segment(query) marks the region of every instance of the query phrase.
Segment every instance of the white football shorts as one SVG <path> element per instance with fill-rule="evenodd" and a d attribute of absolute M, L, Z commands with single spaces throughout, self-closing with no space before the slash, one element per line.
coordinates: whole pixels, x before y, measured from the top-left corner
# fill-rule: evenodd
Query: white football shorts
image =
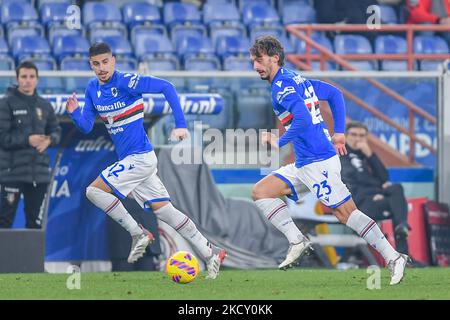
<path fill-rule="evenodd" d="M 157 158 L 154 151 L 145 153 L 130 155 L 103 170 L 100 176 L 103 180 L 114 192 L 119 198 L 124 199 L 130 194 L 144 209 L 149 209 L 151 202 L 170 201 L 170 197 L 166 189 L 157 174 Z"/>
<path fill-rule="evenodd" d="M 295 167 L 293 163 L 282 167 L 270 173 L 282 180 L 291 188 L 292 192 L 288 197 L 294 201 L 298 201 L 305 194 L 310 191 L 325 205 L 331 208 L 335 208 L 349 200 L 351 198 L 351 194 L 346 186 L 342 181 L 341 176 L 341 164 L 338 156 L 336 155 L 328 159 L 309 164 L 300 168 Z"/>

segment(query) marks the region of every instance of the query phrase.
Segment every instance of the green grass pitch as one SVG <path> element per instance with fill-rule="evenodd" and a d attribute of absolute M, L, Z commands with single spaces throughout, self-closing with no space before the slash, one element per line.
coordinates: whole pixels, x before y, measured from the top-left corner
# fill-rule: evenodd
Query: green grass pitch
<path fill-rule="evenodd" d="M 450 299 L 450 268 L 436 268 L 408 269 L 403 282 L 396 286 L 389 286 L 389 272 L 382 268 L 381 277 L 381 289 L 367 290 L 367 280 L 370 275 L 365 269 L 349 270 L 301 269 L 297 268 L 286 271 L 272 270 L 222 270 L 217 280 L 205 280 L 206 275 L 203 271 L 193 283 L 183 285 L 172 282 L 164 272 L 98 273 L 81 273 L 80 289 L 68 290 L 66 284 L 69 274 L 0 274 L 0 299 L 144 299 L 185 300 L 193 299 L 208 300 L 245 300 L 340 299 Z"/>

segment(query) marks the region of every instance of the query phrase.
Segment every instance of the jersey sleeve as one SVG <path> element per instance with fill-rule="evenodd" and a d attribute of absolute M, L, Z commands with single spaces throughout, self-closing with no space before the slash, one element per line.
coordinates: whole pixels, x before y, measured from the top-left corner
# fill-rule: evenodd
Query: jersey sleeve
<path fill-rule="evenodd" d="M 302 132 L 312 125 L 312 117 L 302 97 L 299 93 L 297 84 L 292 80 L 283 80 L 280 86 L 275 85 L 275 92 L 274 92 L 277 103 L 290 112 L 293 116 L 292 122 L 289 128 L 280 138 L 278 142 L 280 148 L 282 147 L 295 138 L 299 132 Z"/>
<path fill-rule="evenodd" d="M 187 128 L 185 119 L 178 95 L 174 86 L 172 83 L 166 80 L 150 76 L 143 76 L 136 74 L 124 74 L 119 81 L 119 87 L 124 88 L 133 94 L 143 94 L 147 93 L 152 94 L 163 94 L 170 106 L 174 115 L 176 128 Z"/>
<path fill-rule="evenodd" d="M 70 114 L 71 118 L 75 125 L 82 133 L 87 134 L 92 130 L 97 114 L 92 101 L 91 97 L 89 93 L 89 86 L 85 92 L 85 102 L 83 108 L 78 107 L 74 112 Z"/>
<path fill-rule="evenodd" d="M 328 83 L 318 80 L 309 80 L 313 87 L 316 95 L 319 100 L 324 100 L 328 101 L 333 116 L 334 122 L 334 131 L 337 133 L 345 133 L 345 128 L 346 112 L 344 98 L 342 93 L 339 89 Z"/>

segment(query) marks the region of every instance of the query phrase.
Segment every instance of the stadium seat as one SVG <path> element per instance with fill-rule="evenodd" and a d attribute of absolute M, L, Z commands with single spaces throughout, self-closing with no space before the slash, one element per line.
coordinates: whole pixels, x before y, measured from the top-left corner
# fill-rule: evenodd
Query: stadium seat
<path fill-rule="evenodd" d="M 83 23 L 89 27 L 92 23 L 122 23 L 122 15 L 120 10 L 114 3 L 110 2 L 86 2 L 82 9 L 82 13 Z"/>
<path fill-rule="evenodd" d="M 148 54 L 167 54 L 165 53 L 173 54 L 175 51 L 172 43 L 169 38 L 163 35 L 150 33 L 146 33 L 142 32 L 143 33 L 136 34 L 133 43 L 134 48 L 136 57 L 140 58 L 142 56 Z"/>
<path fill-rule="evenodd" d="M 238 119 L 236 127 L 244 129 L 263 129 L 272 128 L 273 124 L 270 101 L 270 94 L 265 90 L 243 90 L 237 93 L 237 101 Z"/>
<path fill-rule="evenodd" d="M 91 71 L 91 68 L 88 59 L 84 58 L 71 57 L 67 57 L 61 60 L 60 66 L 61 70 L 66 71 Z M 84 93 L 88 82 L 91 77 L 64 77 L 65 88 L 66 92 L 73 92 Z"/>
<path fill-rule="evenodd" d="M 180 64 L 176 56 L 172 55 L 161 55 L 158 54 L 154 55 L 145 55 L 140 58 L 140 62 L 145 63 L 147 67 L 150 72 L 157 71 L 172 71 L 180 69 Z M 184 86 L 184 78 L 177 78 L 183 81 L 183 88 Z"/>
<path fill-rule="evenodd" d="M 136 60 L 136 59 L 128 57 L 115 57 L 116 59 L 116 69 L 117 69 L 124 72 L 128 72 L 133 71 L 133 72 L 137 71 L 138 67 L 138 63 Z"/>
<path fill-rule="evenodd" d="M 273 7 L 258 3 L 253 4 L 249 4 L 244 6 L 242 16 L 244 24 L 251 29 L 256 26 L 274 26 L 272 25 L 279 26 L 280 24 L 280 19 L 277 12 Z"/>
<path fill-rule="evenodd" d="M 70 56 L 83 56 L 88 57 L 89 43 L 83 36 L 75 35 L 73 36 L 69 36 L 59 37 L 54 40 L 53 47 L 53 53 L 56 59 L 60 61 L 64 58 Z"/>
<path fill-rule="evenodd" d="M 11 50 L 14 57 L 19 61 L 23 56 L 44 55 L 50 55 L 51 51 L 48 43 L 46 39 L 42 37 L 30 36 L 26 36 L 22 37 L 17 37 L 12 40 Z"/>
<path fill-rule="evenodd" d="M 209 38 L 204 36 L 199 37 L 195 36 L 186 36 L 181 39 L 176 45 L 177 52 L 178 56 L 182 59 L 186 59 L 190 57 L 202 55 L 202 57 L 215 57 L 215 51 Z"/>
<path fill-rule="evenodd" d="M 0 54 L 0 70 L 10 71 L 15 69 L 15 63 L 13 58 L 12 58 L 8 55 L 4 54 Z M 0 77 L 0 81 L 1 81 L 5 80 L 5 77 Z"/>
<path fill-rule="evenodd" d="M 133 51 L 131 46 L 127 38 L 126 38 L 121 35 L 114 35 L 110 36 L 106 35 L 107 36 L 98 36 L 94 38 L 92 43 L 99 41 L 107 43 L 111 48 L 112 51 L 114 55 L 118 56 L 127 57 L 132 57 L 133 55 Z"/>
<path fill-rule="evenodd" d="M 375 53 L 380 54 L 386 53 L 387 54 L 405 54 L 407 51 L 407 47 L 406 40 L 400 36 L 388 35 L 379 35 L 375 40 Z M 407 62 L 398 60 L 383 60 L 380 62 L 381 70 L 398 71 L 407 71 Z"/>
<path fill-rule="evenodd" d="M 218 39 L 216 47 L 216 52 L 219 57 L 223 59 L 229 56 L 235 56 L 240 55 L 244 56 L 248 59 L 250 45 L 250 41 L 246 38 L 233 36 L 228 36 L 226 37 L 222 37 Z"/>
<path fill-rule="evenodd" d="M 176 25 L 195 24 L 201 24 L 201 15 L 199 11 L 195 5 L 190 3 L 184 3 L 170 2 L 164 4 L 163 11 L 164 22 L 171 28 Z"/>
<path fill-rule="evenodd" d="M 38 84 L 38 89 L 41 93 L 48 94 L 61 93 L 64 89 L 63 81 L 61 77 L 47 77 L 40 74 Z M 42 57 L 40 58 L 36 58 L 26 59 L 31 61 L 35 64 L 39 71 L 48 71 L 57 70 L 57 64 L 54 58 L 50 57 Z"/>
<path fill-rule="evenodd" d="M 65 23 L 65 19 L 67 15 L 67 10 L 70 5 L 69 3 L 59 2 L 48 2 L 50 3 L 45 3 L 41 5 L 39 10 L 42 24 L 47 27 L 47 28 L 53 24 L 63 25 Z"/>
<path fill-rule="evenodd" d="M 293 24 L 304 24 L 313 23 L 317 22 L 315 9 L 311 6 L 307 4 L 297 3 L 288 3 L 283 6 L 282 11 L 282 21 L 284 25 Z"/>
<path fill-rule="evenodd" d="M 184 63 L 184 69 L 188 71 L 206 71 L 221 70 L 221 65 L 219 59 L 215 57 L 188 57 Z"/>
<path fill-rule="evenodd" d="M 5 55 L 9 54 L 9 48 L 7 43 L 4 38 L 0 38 L 0 55 Z"/>
<path fill-rule="evenodd" d="M 38 22 L 38 15 L 35 9 L 30 3 L 18 1 L 12 1 L 10 2 L 6 2 L 1 5 L 1 22 L 9 28 L 10 23 L 17 23 Z"/>
<path fill-rule="evenodd" d="M 221 23 L 219 24 L 226 23 L 231 24 L 236 23 L 240 23 L 240 14 L 238 10 L 234 5 L 226 3 L 206 3 L 203 8 L 203 22 L 208 26 L 212 23 Z"/>
<path fill-rule="evenodd" d="M 233 56 L 229 56 L 224 59 L 223 64 L 223 70 L 228 71 L 253 71 L 253 67 L 251 62 L 248 57 L 241 57 L 243 56 L 237 57 Z"/>
<path fill-rule="evenodd" d="M 331 41 L 325 35 L 319 34 L 313 34 L 311 38 L 311 40 L 324 47 L 332 52 L 334 51 L 333 45 Z M 306 52 L 307 46 L 306 42 L 297 38 L 294 38 L 294 45 L 296 52 L 297 52 L 302 54 Z M 311 53 L 316 54 L 320 52 L 316 49 L 317 48 L 312 47 L 311 48 Z"/>
<path fill-rule="evenodd" d="M 49 27 L 48 32 L 48 38 L 50 45 L 53 45 L 55 39 L 59 37 L 72 36 L 82 36 L 83 34 L 83 30 L 81 29 L 69 29 L 64 26 L 53 25 Z"/>
<path fill-rule="evenodd" d="M 448 54 L 449 50 L 448 46 L 446 42 L 443 38 L 436 36 L 415 36 L 414 39 L 414 52 L 424 54 Z M 436 70 L 443 62 L 439 60 L 420 60 L 420 70 Z"/>
<path fill-rule="evenodd" d="M 105 37 L 122 37 L 127 38 L 127 33 L 122 29 L 113 28 L 105 27 L 97 27 L 92 29 L 91 29 L 89 33 L 89 42 L 92 43 L 96 41 L 94 40 L 100 38 Z"/>
<path fill-rule="evenodd" d="M 372 54 L 372 47 L 368 39 L 363 36 L 359 35 L 337 35 L 334 40 L 335 53 L 340 54 Z M 357 61 L 348 61 L 351 65 L 358 69 L 365 70 L 376 70 L 376 68 L 373 61 L 363 61 L 359 60 Z"/>
<path fill-rule="evenodd" d="M 126 4 L 122 9 L 123 13 L 123 21 L 130 29 L 136 25 L 139 25 L 147 23 L 159 25 L 163 23 L 162 19 L 161 14 L 158 7 L 145 2 L 134 2 Z"/>
<path fill-rule="evenodd" d="M 398 18 L 395 10 L 392 6 L 386 5 L 379 5 L 380 10 L 381 22 L 384 24 L 398 24 Z"/>
<path fill-rule="evenodd" d="M 58 4 L 60 3 L 68 5 L 70 5 L 75 2 L 72 0 L 38 0 L 34 2 L 36 2 L 36 6 L 40 12 L 41 7 L 44 5 L 58 3 Z"/>
<path fill-rule="evenodd" d="M 281 26 L 255 26 L 250 29 L 250 42 L 254 42 L 258 37 L 271 35 L 276 37 L 277 38 L 282 38 L 286 37 L 285 29 Z"/>
<path fill-rule="evenodd" d="M 247 31 L 244 25 L 240 24 L 232 25 L 217 25 L 213 22 L 210 26 L 210 34 L 212 42 L 214 47 L 216 47 L 217 41 L 220 37 L 227 36 L 237 36 L 246 37 L 247 35 Z"/>
<path fill-rule="evenodd" d="M 29 36 L 32 37 L 39 37 L 44 36 L 43 29 L 38 29 L 34 27 L 25 27 L 17 26 L 9 29 L 8 34 L 8 43 L 10 44 L 12 43 L 12 39 L 19 37 Z"/>
<path fill-rule="evenodd" d="M 180 25 L 175 25 L 171 30 L 171 39 L 173 44 L 177 45 L 183 38 L 188 37 L 194 37 L 201 38 L 207 35 L 207 31 L 205 26 L 201 25 L 188 25 L 184 26 Z"/>
<path fill-rule="evenodd" d="M 274 1 L 270 0 L 238 0 L 238 4 L 240 11 L 243 11 L 246 6 L 251 5 L 258 4 L 256 5 L 261 5 L 265 6 L 274 7 Z"/>

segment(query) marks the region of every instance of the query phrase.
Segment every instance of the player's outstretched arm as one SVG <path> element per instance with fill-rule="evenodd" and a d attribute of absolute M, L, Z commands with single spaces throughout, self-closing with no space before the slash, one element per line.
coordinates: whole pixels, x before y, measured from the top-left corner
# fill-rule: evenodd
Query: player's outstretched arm
<path fill-rule="evenodd" d="M 68 97 L 66 104 L 66 109 L 75 125 L 79 130 L 85 134 L 89 133 L 92 130 L 96 115 L 93 106 L 92 102 L 86 90 L 85 100 L 85 104 L 82 112 L 80 108 L 79 109 L 77 97 L 76 93 L 73 93 L 72 97 Z"/>

